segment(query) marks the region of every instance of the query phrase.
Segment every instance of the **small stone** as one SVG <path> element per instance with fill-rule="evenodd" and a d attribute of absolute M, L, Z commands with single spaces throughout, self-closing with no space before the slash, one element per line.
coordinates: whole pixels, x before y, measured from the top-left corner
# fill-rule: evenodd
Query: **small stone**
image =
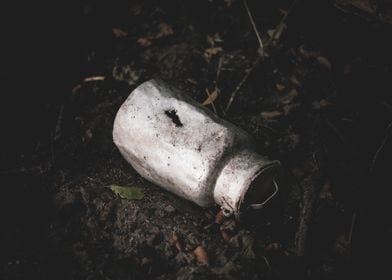
<path fill-rule="evenodd" d="M 172 213 L 176 210 L 173 206 L 169 205 L 165 207 L 164 210 L 169 213 Z"/>

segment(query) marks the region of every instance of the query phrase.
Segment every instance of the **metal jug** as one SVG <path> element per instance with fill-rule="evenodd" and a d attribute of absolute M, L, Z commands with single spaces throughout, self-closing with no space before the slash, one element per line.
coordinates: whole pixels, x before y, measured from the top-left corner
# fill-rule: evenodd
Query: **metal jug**
<path fill-rule="evenodd" d="M 275 181 L 275 177 L 280 166 L 279 161 L 271 161 L 255 152 L 253 140 L 245 131 L 218 117 L 182 92 L 160 80 L 150 80 L 140 85 L 133 91 L 122 105 L 117 114 L 114 122 L 113 135 L 114 142 L 123 156 L 141 176 L 165 189 L 193 202 L 203 207 L 208 207 L 216 204 L 220 205 L 225 215 L 229 216 L 233 214 L 238 215 L 240 211 L 248 207 L 260 208 L 277 193 L 278 187 Z"/>

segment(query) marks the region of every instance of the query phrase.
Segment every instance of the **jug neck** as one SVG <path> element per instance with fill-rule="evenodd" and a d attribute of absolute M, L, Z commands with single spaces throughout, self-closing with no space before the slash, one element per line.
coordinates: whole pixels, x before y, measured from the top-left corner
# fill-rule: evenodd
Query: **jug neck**
<path fill-rule="evenodd" d="M 280 165 L 280 161 L 271 161 L 265 158 L 253 151 L 249 150 L 242 150 L 230 159 L 223 168 L 217 179 L 213 194 L 215 202 L 220 205 L 224 215 L 229 216 L 233 214 L 238 216 L 240 209 L 249 207 L 260 208 L 277 193 L 277 186 L 275 181 Z"/>

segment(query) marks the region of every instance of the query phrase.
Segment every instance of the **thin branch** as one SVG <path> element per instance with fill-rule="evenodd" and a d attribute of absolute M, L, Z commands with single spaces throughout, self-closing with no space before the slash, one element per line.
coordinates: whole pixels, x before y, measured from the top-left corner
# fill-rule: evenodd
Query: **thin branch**
<path fill-rule="evenodd" d="M 386 130 L 386 134 L 381 144 L 377 150 L 373 158 L 372 163 L 370 169 L 371 173 L 372 172 L 375 166 L 375 164 L 378 158 L 380 153 L 384 147 L 387 142 L 388 139 L 390 135 L 389 131 L 392 127 L 392 121 L 388 126 Z"/>
<path fill-rule="evenodd" d="M 231 106 L 237 94 L 245 82 L 246 82 L 250 75 L 257 66 L 264 56 L 259 56 L 254 63 L 250 69 L 248 69 L 246 73 L 235 89 L 232 93 L 228 103 L 227 104 L 225 109 L 225 113 L 227 113 Z"/>
<path fill-rule="evenodd" d="M 352 216 L 350 229 L 348 239 L 349 252 L 349 256 L 351 256 L 352 240 L 353 233 L 356 221 L 356 217 L 357 215 L 355 211 Z"/>
<path fill-rule="evenodd" d="M 255 23 L 252 15 L 249 9 L 247 2 L 247 0 L 243 0 L 244 5 L 249 18 L 255 33 L 260 46 L 260 54 L 263 55 L 264 53 L 264 47 L 259 33 Z"/>
<path fill-rule="evenodd" d="M 252 66 L 248 70 L 235 89 L 232 93 L 224 112 L 224 116 L 226 114 L 230 108 L 237 94 L 243 85 L 248 79 L 250 75 L 259 64 L 265 57 L 264 55 L 261 55 L 257 57 Z M 265 45 L 262 53 L 264 54 L 273 41 L 276 36 L 277 33 L 282 31 L 282 27 L 284 24 L 287 18 L 292 11 L 298 0 L 294 0 L 286 14 L 283 16 L 281 20 L 276 27 L 274 31 L 274 33 Z M 246 0 L 244 0 L 244 3 L 247 8 Z M 257 30 L 258 29 L 255 29 L 256 33 L 259 37 Z M 251 23 L 252 22 L 252 18 L 250 14 Z M 261 42 L 261 38 L 259 42 L 260 44 Z M 252 26 L 254 23 L 253 21 Z M 249 9 L 246 10 L 249 11 Z"/>
<path fill-rule="evenodd" d="M 217 112 L 214 102 L 213 100 L 211 103 L 213 110 L 216 115 L 218 115 Z M 211 95 L 207 87 L 206 92 L 209 99 Z M 215 90 L 217 90 L 216 88 Z"/>
<path fill-rule="evenodd" d="M 101 81 L 105 79 L 105 76 L 94 76 L 92 77 L 88 77 L 83 79 L 84 82 L 90 82 L 97 81 Z"/>

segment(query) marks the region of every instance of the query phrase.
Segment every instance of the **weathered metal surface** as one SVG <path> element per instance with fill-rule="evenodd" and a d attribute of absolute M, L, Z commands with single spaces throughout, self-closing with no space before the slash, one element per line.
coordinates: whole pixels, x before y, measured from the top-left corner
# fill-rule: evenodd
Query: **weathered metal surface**
<path fill-rule="evenodd" d="M 219 204 L 227 215 L 238 213 L 246 193 L 252 184 L 258 182 L 262 184 L 251 188 L 261 192 L 252 190 L 251 206 L 257 207 L 276 193 L 276 185 L 273 180 L 277 169 L 280 165 L 278 161 L 270 161 L 253 151 L 253 141 L 247 133 L 230 123 L 219 118 L 178 90 L 159 80 L 150 80 L 137 87 L 129 96 L 117 113 L 114 124 L 113 137 L 115 143 L 123 156 L 141 176 L 158 185 L 186 199 L 190 200 L 203 207 Z"/>

